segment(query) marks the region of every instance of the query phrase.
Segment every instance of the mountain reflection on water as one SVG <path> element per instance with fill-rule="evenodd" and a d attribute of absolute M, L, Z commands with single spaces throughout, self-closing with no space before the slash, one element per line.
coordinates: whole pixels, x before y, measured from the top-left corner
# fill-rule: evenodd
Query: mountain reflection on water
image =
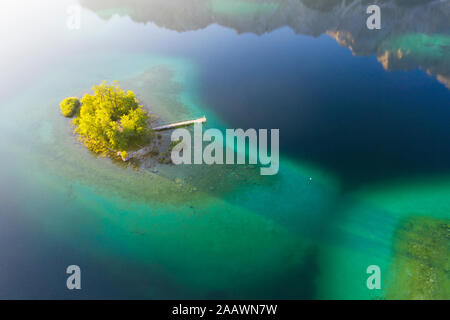
<path fill-rule="evenodd" d="M 369 2 L 358 0 L 305 0 L 295 1 L 273 0 L 147 0 L 79 0 L 83 6 L 92 10 L 104 19 L 108 19 L 117 14 L 129 16 L 133 21 L 143 23 L 153 23 L 158 26 L 181 32 L 202 29 L 210 25 L 215 24 L 234 29 L 238 33 L 253 33 L 259 35 L 287 26 L 297 34 L 316 36 L 327 34 L 335 38 L 339 44 L 349 48 L 355 56 L 365 56 L 374 54 L 386 70 L 411 70 L 419 68 L 434 76 L 450 90 L 450 6 L 448 0 L 387 0 L 377 1 L 382 10 L 382 29 L 375 32 L 367 29 L 365 22 L 367 18 L 366 9 Z"/>

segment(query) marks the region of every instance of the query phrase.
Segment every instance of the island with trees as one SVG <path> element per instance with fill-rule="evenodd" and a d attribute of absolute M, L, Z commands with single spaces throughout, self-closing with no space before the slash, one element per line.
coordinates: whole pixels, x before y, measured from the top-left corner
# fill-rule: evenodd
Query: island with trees
<path fill-rule="evenodd" d="M 139 102 L 132 91 L 124 91 L 116 81 L 111 84 L 104 82 L 93 87 L 93 94 L 85 94 L 80 101 L 77 97 L 70 97 L 63 100 L 60 105 L 62 114 L 67 117 L 71 117 L 76 116 L 72 123 L 75 125 L 75 132 L 86 147 L 94 153 L 108 156 L 112 158 L 116 158 L 120 157 L 123 161 L 127 161 L 131 158 L 130 151 L 135 151 L 142 148 L 142 145 L 147 145 L 153 140 L 154 134 L 149 121 L 150 116 Z M 155 147 L 152 147 L 153 153 L 155 155 Z"/>

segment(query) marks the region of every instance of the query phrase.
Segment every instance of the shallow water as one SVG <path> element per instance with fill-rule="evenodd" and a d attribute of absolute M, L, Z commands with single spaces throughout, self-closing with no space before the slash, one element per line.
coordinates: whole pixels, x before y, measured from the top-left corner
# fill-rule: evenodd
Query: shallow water
<path fill-rule="evenodd" d="M 450 209 L 450 176 L 449 7 L 437 2 L 407 6 L 386 0 L 386 31 L 369 34 L 365 27 L 364 7 L 353 1 L 346 7 L 304 1 L 288 4 L 278 1 L 126 1 L 81 1 L 81 29 L 72 31 L 66 27 L 68 1 L 7 1 L 1 4 L 0 31 L 5 44 L 0 55 L 2 74 L 0 93 L 0 146 L 5 155 L 0 160 L 0 253 L 0 298 L 307 298 L 312 299 L 383 298 L 386 292 L 366 289 L 366 267 L 380 265 L 383 282 L 389 278 L 395 258 L 396 228 L 405 218 L 419 216 L 448 221 Z M 280 173 L 274 177 L 262 176 L 254 166 L 158 166 L 157 172 L 118 165 L 88 153 L 73 134 L 70 121 L 60 116 L 59 103 L 66 96 L 81 95 L 103 80 L 119 80 L 123 88 L 134 90 L 143 104 L 163 122 L 206 115 L 210 128 L 280 128 L 281 146 Z M 82 268 L 82 290 L 75 292 L 65 289 L 65 268 L 72 263 Z"/>

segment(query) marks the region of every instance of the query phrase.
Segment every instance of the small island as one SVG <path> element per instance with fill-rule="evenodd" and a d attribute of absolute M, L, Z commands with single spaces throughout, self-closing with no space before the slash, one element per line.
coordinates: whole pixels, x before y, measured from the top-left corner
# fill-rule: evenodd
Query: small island
<path fill-rule="evenodd" d="M 66 98 L 61 102 L 60 106 L 62 114 L 66 117 L 71 117 L 76 116 L 72 123 L 75 125 L 75 132 L 87 148 L 94 153 L 108 156 L 112 158 L 120 158 L 124 161 L 131 159 L 130 152 L 142 149 L 141 145 L 147 145 L 153 140 L 154 134 L 149 121 L 150 117 L 136 98 L 134 93 L 130 91 L 125 92 L 116 81 L 111 84 L 104 82 L 93 87 L 93 94 L 85 94 L 81 100 L 75 97 Z"/>

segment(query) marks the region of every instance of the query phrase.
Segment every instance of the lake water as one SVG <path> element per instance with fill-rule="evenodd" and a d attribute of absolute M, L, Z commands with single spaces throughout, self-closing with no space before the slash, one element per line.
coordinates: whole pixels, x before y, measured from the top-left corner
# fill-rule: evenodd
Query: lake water
<path fill-rule="evenodd" d="M 395 259 L 396 230 L 401 222 L 412 217 L 432 218 L 449 223 L 450 208 L 450 1 L 382 1 L 382 30 L 367 30 L 365 1 L 133 0 L 26 1 L 8 0 L 0 3 L 1 75 L 0 98 L 0 202 L 0 298 L 139 298 L 152 299 L 181 298 L 197 299 L 234 298 L 383 299 Z M 76 140 L 69 120 L 61 116 L 58 103 L 67 96 L 81 96 L 103 80 L 118 80 L 123 88 L 133 90 L 147 109 L 158 116 L 161 123 L 207 115 L 209 128 L 280 128 L 280 174 L 262 177 L 254 166 L 166 166 L 135 169 L 93 156 Z M 70 291 L 66 289 L 67 265 L 78 264 L 82 271 L 82 290 Z M 367 266 L 380 265 L 383 290 L 367 290 Z M 80 10 L 79 29 L 67 25 L 71 9 Z"/>

